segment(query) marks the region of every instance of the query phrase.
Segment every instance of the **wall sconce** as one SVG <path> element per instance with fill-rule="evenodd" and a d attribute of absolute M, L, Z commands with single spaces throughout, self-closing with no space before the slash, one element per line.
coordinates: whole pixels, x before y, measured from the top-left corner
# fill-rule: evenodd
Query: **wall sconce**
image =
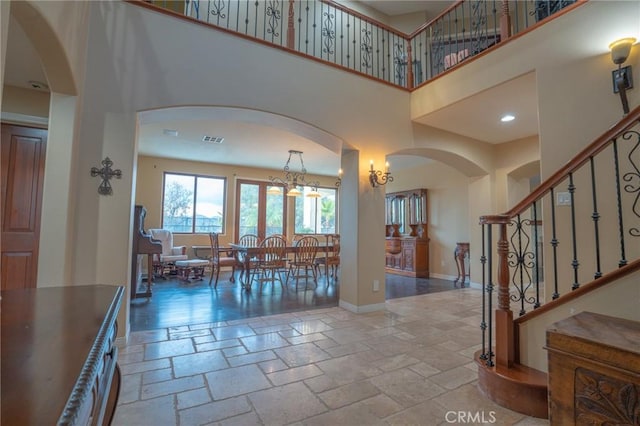
<path fill-rule="evenodd" d="M 369 180 L 372 187 L 384 185 L 388 182 L 393 182 L 393 178 L 390 174 L 389 169 L 389 164 L 387 161 L 385 164 L 385 171 L 383 172 L 379 170 L 374 170 L 373 160 L 371 160 L 370 163 Z"/>
<path fill-rule="evenodd" d="M 608 46 L 611 52 L 611 57 L 614 64 L 618 65 L 618 69 L 612 71 L 613 89 L 614 93 L 619 93 L 623 109 L 625 115 L 629 113 L 629 109 L 626 91 L 633 88 L 632 71 L 631 65 L 624 67 L 621 66 L 627 59 L 630 53 L 632 45 L 636 42 L 636 38 L 623 38 L 612 43 Z"/>
<path fill-rule="evenodd" d="M 343 175 L 343 171 L 341 167 L 338 171 L 338 176 L 337 180 L 335 184 L 335 187 L 338 188 L 341 186 L 342 177 Z"/>

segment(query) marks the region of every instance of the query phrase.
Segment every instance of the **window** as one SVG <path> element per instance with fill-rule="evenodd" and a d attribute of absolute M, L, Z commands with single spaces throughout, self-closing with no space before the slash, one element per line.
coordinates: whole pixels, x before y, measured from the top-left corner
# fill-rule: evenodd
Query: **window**
<path fill-rule="evenodd" d="M 306 197 L 306 194 L 311 191 L 311 187 L 305 187 L 303 191 L 303 196 L 295 198 L 295 234 L 336 234 L 336 200 L 337 190 L 334 188 L 317 188 L 322 197 L 314 198 Z"/>
<path fill-rule="evenodd" d="M 267 188 L 273 185 L 267 182 L 243 180 L 238 180 L 237 193 L 236 199 L 238 204 L 236 211 L 236 220 L 237 238 L 246 234 L 255 234 L 262 238 L 275 234 L 285 234 L 286 222 L 285 216 L 286 208 L 286 197 L 281 194 L 276 195 L 267 193 Z"/>
<path fill-rule="evenodd" d="M 162 227 L 176 233 L 204 233 L 215 232 L 220 233 L 224 232 L 224 207 L 226 178 L 183 174 L 164 173 L 164 180 Z"/>

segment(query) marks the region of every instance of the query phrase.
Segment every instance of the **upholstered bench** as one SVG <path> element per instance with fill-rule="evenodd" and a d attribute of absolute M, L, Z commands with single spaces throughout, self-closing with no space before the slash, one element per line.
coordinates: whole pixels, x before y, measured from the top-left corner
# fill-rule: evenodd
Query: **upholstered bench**
<path fill-rule="evenodd" d="M 205 268 L 211 263 L 207 260 L 197 259 L 191 259 L 189 260 L 181 260 L 175 261 L 175 265 L 177 272 L 179 278 L 184 281 L 190 281 L 190 277 L 193 272 L 193 280 L 202 280 L 204 273 Z"/>

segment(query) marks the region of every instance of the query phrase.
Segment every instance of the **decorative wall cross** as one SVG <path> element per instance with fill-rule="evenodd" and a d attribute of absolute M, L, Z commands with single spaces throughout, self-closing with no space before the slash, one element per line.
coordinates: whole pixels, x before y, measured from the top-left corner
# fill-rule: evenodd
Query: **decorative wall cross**
<path fill-rule="evenodd" d="M 111 185 L 109 181 L 113 177 L 120 179 L 122 175 L 121 169 L 112 170 L 111 166 L 113 165 L 112 159 L 111 161 L 109 157 L 106 157 L 101 163 L 103 166 L 101 170 L 96 167 L 91 167 L 91 177 L 99 176 L 103 179 L 98 189 L 98 193 L 101 195 L 112 195 L 113 191 Z"/>

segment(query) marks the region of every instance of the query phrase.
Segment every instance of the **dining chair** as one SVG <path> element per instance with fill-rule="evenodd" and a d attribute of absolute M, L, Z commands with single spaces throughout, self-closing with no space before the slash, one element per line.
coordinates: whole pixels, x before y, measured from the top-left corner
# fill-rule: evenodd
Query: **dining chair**
<path fill-rule="evenodd" d="M 255 272 L 252 281 L 257 279 L 260 283 L 260 290 L 265 281 L 269 281 L 275 284 L 276 279 L 281 282 L 281 286 L 284 290 L 284 285 L 282 280 L 281 273 L 286 270 L 286 265 L 287 261 L 286 254 L 287 247 L 286 240 L 280 236 L 268 236 L 260 243 L 257 255 L 257 260 Z"/>
<path fill-rule="evenodd" d="M 325 257 L 317 257 L 314 262 L 316 270 L 317 272 L 321 266 L 324 266 L 326 280 L 328 285 L 329 279 L 329 269 L 331 269 L 331 274 L 337 281 L 337 270 L 340 264 L 340 234 L 330 234 L 326 236 L 327 240 L 327 246 L 325 249 Z"/>
<path fill-rule="evenodd" d="M 235 269 L 238 265 L 238 262 L 236 258 L 231 256 L 221 256 L 218 233 L 209 233 L 211 248 L 211 256 L 210 260 L 211 264 L 211 276 L 209 282 L 210 287 L 215 274 L 214 288 L 217 288 L 217 285 L 221 268 L 226 267 L 232 267 L 232 273 L 230 281 L 234 282 Z"/>
<path fill-rule="evenodd" d="M 238 240 L 238 245 L 248 247 L 258 247 L 261 241 L 259 237 L 255 234 L 246 234 L 241 236 Z M 245 258 L 246 254 L 240 251 L 236 251 L 236 258 L 238 262 L 238 266 L 241 268 L 240 276 L 241 281 L 245 273 L 245 268 L 246 260 Z M 249 258 L 249 268 L 252 269 L 255 267 L 257 259 L 254 257 L 253 259 Z"/>
<path fill-rule="evenodd" d="M 305 291 L 308 284 L 308 280 L 311 276 L 312 278 L 317 287 L 317 275 L 315 262 L 319 243 L 316 237 L 310 236 L 305 236 L 298 239 L 295 244 L 294 256 L 294 260 L 289 263 L 289 268 L 287 274 L 286 283 L 288 284 L 289 279 L 292 275 L 296 280 L 296 292 L 297 290 L 300 277 L 305 279 Z M 309 273 L 311 270 L 311 275 Z"/>

